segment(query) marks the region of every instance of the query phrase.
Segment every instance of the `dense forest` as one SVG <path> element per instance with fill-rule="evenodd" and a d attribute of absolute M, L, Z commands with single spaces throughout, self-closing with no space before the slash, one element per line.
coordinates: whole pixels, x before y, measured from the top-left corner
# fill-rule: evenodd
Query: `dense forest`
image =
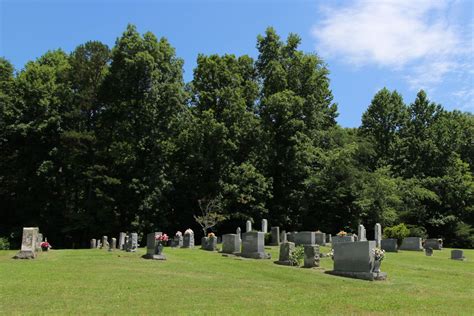
<path fill-rule="evenodd" d="M 328 67 L 318 55 L 297 50 L 301 39 L 292 33 L 283 41 L 271 27 L 257 39 L 258 57 L 227 55 L 199 55 L 191 83 L 183 81 L 183 62 L 168 41 L 149 32 L 142 35 L 131 24 L 111 49 L 102 43 L 91 41 L 79 46 L 69 54 L 61 50 L 52 50 L 17 71 L 6 59 L 0 57 L 0 235 L 17 246 L 23 226 L 38 226 L 55 247 L 85 247 L 92 237 L 117 235 L 121 231 L 135 231 L 141 234 L 158 230 L 170 233 L 190 227 L 202 235 L 193 215 L 200 214 L 200 202 L 212 201 L 216 211 L 227 218 L 214 229 L 218 234 L 233 232 L 249 218 L 256 223 L 267 217 L 270 226 L 278 225 L 287 230 L 319 230 L 335 234 L 342 229 L 353 233 L 361 222 L 370 230 L 377 221 L 384 227 L 405 223 L 413 236 L 445 238 L 445 245 L 474 248 L 474 200 L 473 196 L 474 120 L 473 114 L 447 110 L 430 100 L 423 90 L 407 104 L 399 93 L 385 88 L 376 93 L 364 114 L 360 128 L 343 128 L 336 123 L 337 107 L 330 88 Z"/>

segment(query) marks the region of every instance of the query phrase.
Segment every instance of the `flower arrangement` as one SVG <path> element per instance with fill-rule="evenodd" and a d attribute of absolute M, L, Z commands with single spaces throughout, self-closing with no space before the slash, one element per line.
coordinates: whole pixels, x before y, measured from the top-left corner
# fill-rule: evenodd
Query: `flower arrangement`
<path fill-rule="evenodd" d="M 43 248 L 49 248 L 47 249 L 51 248 L 51 245 L 46 241 L 42 242 L 41 241 L 40 247 Z"/>
<path fill-rule="evenodd" d="M 328 257 L 331 257 L 332 260 L 334 260 L 334 249 L 331 249 L 331 251 L 325 255 Z"/>
<path fill-rule="evenodd" d="M 181 237 L 183 235 L 181 231 L 177 231 L 175 235 L 177 237 Z"/>
<path fill-rule="evenodd" d="M 215 238 L 216 237 L 214 233 L 212 232 L 208 234 L 208 238 Z"/>
<path fill-rule="evenodd" d="M 163 235 L 159 235 L 155 236 L 155 240 L 156 240 L 160 242 L 167 242 L 169 238 L 167 234 L 161 234 Z"/>
<path fill-rule="evenodd" d="M 385 250 L 378 248 L 374 248 L 372 251 L 374 255 L 374 259 L 377 261 L 382 261 L 384 259 L 385 255 Z"/>
<path fill-rule="evenodd" d="M 338 233 L 337 232 L 337 236 L 346 236 L 347 234 L 348 233 L 342 230 Z"/>
<path fill-rule="evenodd" d="M 186 230 L 184 234 L 187 235 L 193 235 L 194 234 L 193 230 L 189 228 L 189 229 Z"/>

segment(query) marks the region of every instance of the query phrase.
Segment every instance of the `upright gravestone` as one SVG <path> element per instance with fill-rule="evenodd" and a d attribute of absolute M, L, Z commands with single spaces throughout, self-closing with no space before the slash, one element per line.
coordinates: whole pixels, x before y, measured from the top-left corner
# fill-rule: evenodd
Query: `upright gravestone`
<path fill-rule="evenodd" d="M 263 233 L 267 233 L 268 231 L 268 224 L 267 219 L 262 219 L 262 231 Z"/>
<path fill-rule="evenodd" d="M 208 251 L 216 251 L 217 249 L 217 237 L 215 236 L 210 236 L 208 237 L 203 237 L 201 240 L 201 249 Z"/>
<path fill-rule="evenodd" d="M 189 230 L 186 230 L 183 239 L 183 248 L 194 248 L 195 244 L 194 237 L 194 233 L 191 229 L 187 229 Z"/>
<path fill-rule="evenodd" d="M 287 235 L 287 240 L 290 242 L 295 242 L 295 237 L 297 233 L 298 232 L 292 231 L 294 232 L 288 232 Z"/>
<path fill-rule="evenodd" d="M 306 268 L 319 267 L 320 259 L 319 245 L 304 245 L 304 267 Z"/>
<path fill-rule="evenodd" d="M 368 240 L 366 238 L 366 230 L 365 228 L 361 223 L 358 227 L 358 241 L 364 241 Z"/>
<path fill-rule="evenodd" d="M 332 242 L 332 238 L 331 234 L 328 234 L 327 237 L 326 243 L 327 243 L 331 244 Z"/>
<path fill-rule="evenodd" d="M 314 245 L 315 243 L 315 232 L 309 231 L 303 231 L 297 233 L 294 238 L 294 243 L 295 241 L 296 246 L 301 245 Z"/>
<path fill-rule="evenodd" d="M 37 251 L 41 251 L 42 250 L 41 245 L 41 244 L 43 241 L 43 235 L 42 233 L 38 233 L 37 238 L 36 249 Z"/>
<path fill-rule="evenodd" d="M 136 251 L 138 247 L 138 234 L 136 233 L 131 233 L 131 234 L 128 241 L 127 251 L 130 252 L 136 252 Z"/>
<path fill-rule="evenodd" d="M 451 251 L 451 259 L 453 260 L 457 260 L 461 261 L 465 260 L 465 258 L 463 254 L 463 252 L 462 250 L 458 250 L 456 249 Z"/>
<path fill-rule="evenodd" d="M 324 246 L 326 243 L 326 234 L 322 232 L 318 231 L 316 232 L 315 233 L 315 244 L 322 246 Z"/>
<path fill-rule="evenodd" d="M 237 227 L 236 232 L 237 236 L 238 234 L 239 239 L 241 239 L 241 228 L 239 227 Z"/>
<path fill-rule="evenodd" d="M 332 236 L 332 239 L 331 244 L 333 245 L 339 243 L 350 243 L 354 242 L 354 236 L 352 235 L 345 235 L 341 236 L 335 235 L 337 236 Z"/>
<path fill-rule="evenodd" d="M 107 236 L 103 236 L 102 239 L 102 248 L 106 249 L 110 248 L 109 247 L 108 237 Z"/>
<path fill-rule="evenodd" d="M 423 250 L 422 243 L 422 239 L 418 237 L 407 237 L 402 240 L 402 243 L 400 247 L 400 250 L 421 251 Z"/>
<path fill-rule="evenodd" d="M 280 234 L 280 239 L 282 243 L 285 242 L 287 242 L 287 235 L 285 230 L 283 230 Z"/>
<path fill-rule="evenodd" d="M 381 242 L 381 249 L 382 249 L 387 252 L 398 252 L 398 243 L 397 239 L 382 239 Z"/>
<path fill-rule="evenodd" d="M 242 249 L 241 256 L 244 257 L 256 259 L 269 259 L 271 255 L 264 253 L 264 232 L 259 232 L 252 231 L 242 234 Z"/>
<path fill-rule="evenodd" d="M 36 258 L 36 251 L 39 228 L 37 227 L 24 227 L 23 229 L 21 249 L 13 258 L 18 259 L 32 259 Z"/>
<path fill-rule="evenodd" d="M 99 238 L 97 241 L 97 249 L 101 249 L 102 248 L 102 244 Z"/>
<path fill-rule="evenodd" d="M 382 229 L 380 224 L 378 223 L 376 223 L 375 226 L 375 235 L 376 247 L 380 248 L 381 247 L 382 233 Z"/>
<path fill-rule="evenodd" d="M 285 265 L 292 265 L 291 257 L 291 253 L 293 252 L 295 248 L 295 244 L 292 242 L 283 242 L 280 244 L 279 259 L 279 260 L 275 262 L 276 264 Z"/>
<path fill-rule="evenodd" d="M 429 247 L 425 247 L 425 255 L 428 256 L 432 256 L 433 254 L 433 248 Z"/>
<path fill-rule="evenodd" d="M 128 235 L 126 235 L 124 241 L 125 239 L 124 245 L 124 249 L 122 249 L 128 252 L 129 250 L 130 240 L 130 236 Z"/>
<path fill-rule="evenodd" d="M 333 245 L 334 253 L 334 267 L 333 271 L 329 271 L 328 273 L 336 275 L 367 280 L 382 280 L 386 279 L 387 273 L 377 272 L 376 266 L 374 249 L 376 246 L 376 241 L 365 241 L 363 242 L 347 242 L 337 243 Z"/>
<path fill-rule="evenodd" d="M 125 243 L 126 233 L 124 232 L 120 232 L 119 237 L 119 239 L 118 246 L 120 250 L 125 250 Z"/>
<path fill-rule="evenodd" d="M 172 242 L 171 243 L 171 247 L 177 247 L 181 248 L 183 245 L 183 236 L 181 232 L 179 231 L 178 231 L 173 238 Z"/>
<path fill-rule="evenodd" d="M 222 252 L 224 253 L 231 254 L 235 254 L 240 253 L 241 244 L 241 240 L 239 235 L 237 234 L 226 234 L 222 236 Z"/>
<path fill-rule="evenodd" d="M 276 227 L 271 227 L 271 245 L 277 246 L 280 245 L 280 231 L 279 226 L 274 226 Z"/>
<path fill-rule="evenodd" d="M 443 243 L 442 239 L 426 239 L 424 243 L 424 247 L 426 248 L 428 247 L 433 249 L 434 250 L 442 250 L 443 244 Z"/>
<path fill-rule="evenodd" d="M 162 232 L 154 232 L 147 234 L 147 251 L 145 255 L 143 255 L 143 258 L 147 259 L 162 260 L 166 260 L 166 258 L 161 252 L 163 245 L 159 245 L 159 240 L 158 242 L 157 237 L 162 235 Z"/>
<path fill-rule="evenodd" d="M 117 240 L 116 238 L 112 238 L 111 243 L 111 244 L 110 248 L 114 250 L 118 247 L 116 247 L 117 245 Z"/>
<path fill-rule="evenodd" d="M 91 249 L 95 249 L 97 246 L 97 244 L 96 239 L 91 239 L 90 243 L 90 247 Z"/>
<path fill-rule="evenodd" d="M 252 231 L 252 222 L 249 220 L 247 220 L 246 223 L 246 232 L 248 232 Z"/>

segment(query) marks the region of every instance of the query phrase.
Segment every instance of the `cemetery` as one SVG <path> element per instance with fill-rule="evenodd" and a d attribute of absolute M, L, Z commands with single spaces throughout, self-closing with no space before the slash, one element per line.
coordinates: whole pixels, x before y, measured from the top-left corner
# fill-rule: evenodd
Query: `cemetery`
<path fill-rule="evenodd" d="M 219 244 L 217 234 L 211 233 L 201 239 L 201 247 L 194 247 L 194 231 L 187 229 L 184 235 L 178 230 L 172 239 L 164 232 L 147 233 L 144 246 L 139 243 L 140 237 L 137 233 L 119 232 L 118 238 L 107 236 L 90 239 L 90 249 L 76 250 L 52 249 L 38 227 L 24 227 L 20 252 L 0 250 L 0 313 L 26 313 L 30 305 L 41 305 L 41 313 L 147 313 L 154 308 L 155 294 L 159 292 L 159 310 L 163 313 L 175 313 L 177 305 L 182 313 L 212 313 L 219 312 L 252 314 L 273 311 L 308 313 L 315 308 L 322 313 L 345 313 L 348 309 L 354 313 L 375 313 L 382 312 L 409 313 L 416 307 L 417 312 L 457 314 L 474 307 L 472 299 L 472 286 L 464 280 L 474 276 L 474 250 L 465 250 L 431 247 L 442 244 L 442 239 L 433 241 L 412 237 L 401 240 L 387 238 L 379 240 L 381 247 L 377 247 L 377 241 L 367 236 L 362 225 L 358 227 L 358 235 L 342 232 L 332 235 L 317 231 L 305 231 L 280 234 L 280 227 L 271 227 L 276 236 L 266 245 L 264 237 L 267 220 L 260 231 L 252 230 L 251 224 L 245 225 L 248 231 L 242 234 L 239 227 L 234 233 L 224 234 Z M 108 293 L 100 304 L 82 304 L 81 301 L 92 300 L 102 293 Z M 289 290 L 298 300 L 281 300 Z M 321 240 L 339 240 L 335 243 L 320 245 Z M 34 290 L 38 294 L 25 297 L 22 293 Z M 375 225 L 376 236 L 381 236 L 382 227 Z M 325 300 L 333 300 L 333 305 L 322 304 Z M 419 245 L 423 245 L 426 255 L 420 252 Z M 363 298 L 357 295 L 357 290 L 365 293 Z M 398 249 L 397 242 L 405 246 Z M 302 305 L 300 299 L 309 302 Z M 375 299 L 379 304 L 371 304 Z M 59 295 L 61 300 L 54 299 Z"/>

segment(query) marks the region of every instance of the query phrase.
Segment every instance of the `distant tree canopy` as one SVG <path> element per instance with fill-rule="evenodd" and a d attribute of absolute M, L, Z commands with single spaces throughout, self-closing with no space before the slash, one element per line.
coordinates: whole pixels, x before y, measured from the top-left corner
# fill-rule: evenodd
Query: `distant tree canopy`
<path fill-rule="evenodd" d="M 354 231 L 360 222 L 370 229 L 376 222 L 389 226 L 405 223 L 412 232 L 422 231 L 432 238 L 445 238 L 445 244 L 460 247 L 474 247 L 474 200 L 473 195 L 474 119 L 473 114 L 447 110 L 430 101 L 424 91 L 420 91 L 413 103 L 405 104 L 400 94 L 385 88 L 377 93 L 363 116 L 360 129 L 342 128 L 336 124 L 337 110 L 330 87 L 328 67 L 319 56 L 299 51 L 300 37 L 291 33 L 284 42 L 271 27 L 257 38 L 258 57 L 227 55 L 198 55 L 193 81 L 185 84 L 183 80 L 183 62 L 167 40 L 148 33 L 142 35 L 130 24 L 112 49 L 99 42 L 87 42 L 68 54 L 61 50 L 49 51 L 17 72 L 7 60 L 0 58 L 0 201 L 1 210 L 0 235 L 18 243 L 22 226 L 39 226 L 56 247 L 84 247 L 91 237 L 116 235 L 121 231 L 136 231 L 142 234 L 158 230 L 172 232 L 189 228 L 200 231 L 194 217 L 201 215 L 199 201 L 218 200 L 219 214 L 226 220 L 214 228 L 219 233 L 231 232 L 249 218 L 257 222 L 264 218 L 287 229 L 321 230 L 335 234 L 338 230 Z"/>

